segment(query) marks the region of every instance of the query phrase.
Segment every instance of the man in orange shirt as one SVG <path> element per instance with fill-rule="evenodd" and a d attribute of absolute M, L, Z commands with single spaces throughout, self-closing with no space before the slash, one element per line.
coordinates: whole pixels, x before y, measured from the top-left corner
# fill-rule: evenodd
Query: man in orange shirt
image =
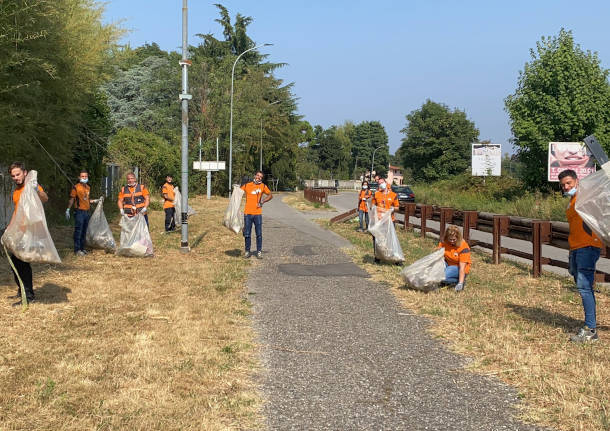
<path fill-rule="evenodd" d="M 120 210 L 121 215 L 132 217 L 139 213 L 143 214 L 148 225 L 147 209 L 150 202 L 150 195 L 148 189 L 143 185 L 138 183 L 135 176 L 131 171 L 126 175 L 127 185 L 122 188 L 119 194 L 117 205 Z"/>
<path fill-rule="evenodd" d="M 575 171 L 569 169 L 561 172 L 558 177 L 563 194 L 570 197 L 570 203 L 566 211 L 566 215 L 569 225 L 569 233 L 568 240 L 570 249 L 569 256 L 569 272 L 574 278 L 578 290 L 581 296 L 584 312 L 584 327 L 571 337 L 571 341 L 581 343 L 598 341 L 598 335 L 596 329 L 596 302 L 593 288 L 596 263 L 600 256 L 602 244 L 600 240 L 583 221 L 574 208 L 578 186 L 578 179 Z"/>
<path fill-rule="evenodd" d="M 83 256 L 87 253 L 85 249 L 85 241 L 89 218 L 90 203 L 97 203 L 98 199 L 90 200 L 90 187 L 88 184 L 88 172 L 82 169 L 79 174 L 79 183 L 73 186 L 70 195 L 68 206 L 65 213 L 66 219 L 70 220 L 70 209 L 75 205 L 74 217 L 75 221 L 74 238 L 74 253 L 79 256 Z"/>
<path fill-rule="evenodd" d="M 173 177 L 170 175 L 166 175 L 166 182 L 162 188 L 162 196 L 164 200 L 163 208 L 165 213 L 165 232 L 170 232 L 176 230 L 175 219 L 175 195 L 173 183 Z"/>
<path fill-rule="evenodd" d="M 11 260 L 17 272 L 13 271 L 15 281 L 18 287 L 16 298 L 20 298 L 21 294 L 19 284 L 19 277 L 22 280 L 28 302 L 34 301 L 35 297 L 33 289 L 33 284 L 32 269 L 30 263 L 22 261 L 11 253 Z M 25 181 L 27 174 L 26 166 L 21 162 L 13 162 L 9 168 L 9 173 L 16 186 L 12 196 L 14 206 L 16 211 L 22 193 L 24 189 Z M 42 203 L 48 202 L 48 197 L 41 186 L 36 183 L 30 184 L 35 188 Z"/>
<path fill-rule="evenodd" d="M 251 255 L 251 236 L 252 224 L 254 224 L 256 236 L 256 257 L 262 260 L 262 208 L 263 204 L 271 200 L 273 196 L 269 188 L 262 182 L 264 175 L 261 171 L 257 171 L 254 176 L 254 180 L 241 186 L 245 193 L 246 201 L 244 212 L 244 228 L 243 233 L 245 240 L 245 252 L 244 257 L 248 259 Z M 263 200 L 263 194 L 267 196 Z"/>
<path fill-rule="evenodd" d="M 378 177 L 378 191 L 375 192 L 372 199 L 372 205 L 375 205 L 377 210 L 377 217 L 380 218 L 386 211 L 392 211 L 391 217 L 393 222 L 395 219 L 394 211 L 399 208 L 399 201 L 397 195 L 388 186 L 384 177 Z M 373 242 L 374 254 L 376 249 L 375 244 L 375 239 L 373 236 Z M 381 260 L 375 256 L 374 260 L 378 264 Z"/>

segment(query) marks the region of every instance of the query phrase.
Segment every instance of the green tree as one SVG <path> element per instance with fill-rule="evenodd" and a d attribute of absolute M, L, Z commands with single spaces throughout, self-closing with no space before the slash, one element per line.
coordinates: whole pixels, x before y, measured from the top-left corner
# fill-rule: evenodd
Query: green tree
<path fill-rule="evenodd" d="M 519 160 L 524 164 L 523 179 L 528 187 L 537 189 L 548 188 L 546 178 L 548 143 L 555 141 L 577 142 L 594 133 L 606 150 L 610 151 L 610 87 L 608 81 L 608 70 L 601 67 L 597 54 L 589 51 L 584 51 L 575 43 L 571 32 L 561 29 L 557 37 L 543 37 L 531 51 L 532 59 L 520 73 L 517 90 L 505 99 L 505 106 L 510 118 L 514 144 L 518 150 Z"/>
<path fill-rule="evenodd" d="M 471 143 L 478 139 L 479 132 L 474 123 L 468 119 L 465 112 L 457 109 L 452 111 L 445 105 L 427 100 L 420 109 L 415 110 L 406 116 L 407 126 L 400 131 L 405 134 L 399 151 L 402 157 L 402 167 L 411 170 L 414 179 L 421 181 L 434 181 L 458 174 L 468 169 L 470 162 Z"/>
<path fill-rule="evenodd" d="M 367 121 L 359 123 L 355 126 L 351 134 L 352 148 L 351 152 L 352 162 L 352 169 L 357 177 L 359 173 L 363 173 L 371 169 L 372 157 L 374 152 L 375 157 L 373 170 L 379 174 L 383 174 L 387 173 L 390 160 L 387 134 L 382 124 L 377 121 Z"/>

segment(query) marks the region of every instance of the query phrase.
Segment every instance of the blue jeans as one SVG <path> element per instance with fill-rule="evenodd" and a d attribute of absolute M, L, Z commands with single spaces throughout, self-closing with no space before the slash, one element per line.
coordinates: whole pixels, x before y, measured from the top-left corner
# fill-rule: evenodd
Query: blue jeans
<path fill-rule="evenodd" d="M 596 329 L 596 302 L 593 288 L 594 282 L 595 267 L 600 255 L 601 249 L 596 247 L 589 246 L 577 249 L 570 250 L 569 257 L 569 272 L 574 278 L 578 290 L 581 296 L 584 310 L 585 319 L 585 325 L 591 329 Z"/>
<path fill-rule="evenodd" d="M 76 209 L 74 215 L 75 222 L 74 235 L 74 252 L 84 251 L 85 247 L 85 242 L 86 234 L 88 226 L 89 219 L 89 215 L 88 211 Z"/>
<path fill-rule="evenodd" d="M 359 216 L 359 227 L 364 230 L 368 229 L 369 221 L 369 215 L 367 211 L 358 210 Z M 363 226 L 363 222 L 364 220 L 366 221 L 366 225 Z"/>
<path fill-rule="evenodd" d="M 251 238 L 252 224 L 254 224 L 256 236 L 256 243 L 257 251 L 262 251 L 262 215 L 244 214 L 244 228 L 243 233 L 245 240 L 245 251 L 249 253 L 251 246 Z"/>
<path fill-rule="evenodd" d="M 445 283 L 450 284 L 457 284 L 459 280 L 459 267 L 454 265 L 448 265 L 445 261 Z"/>

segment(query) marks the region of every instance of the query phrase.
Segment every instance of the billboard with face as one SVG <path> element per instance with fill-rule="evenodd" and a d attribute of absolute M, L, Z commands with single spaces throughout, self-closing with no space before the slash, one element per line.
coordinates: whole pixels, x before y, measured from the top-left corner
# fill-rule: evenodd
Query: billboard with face
<path fill-rule="evenodd" d="M 583 178 L 596 171 L 595 161 L 591 154 L 582 142 L 550 142 L 548 156 L 548 181 L 557 182 L 559 173 L 568 169 L 574 170 L 579 178 Z"/>

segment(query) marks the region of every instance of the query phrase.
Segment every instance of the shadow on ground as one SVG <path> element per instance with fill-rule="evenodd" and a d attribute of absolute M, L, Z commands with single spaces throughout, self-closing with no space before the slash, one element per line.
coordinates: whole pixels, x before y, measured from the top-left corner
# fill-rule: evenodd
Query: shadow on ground
<path fill-rule="evenodd" d="M 48 304 L 54 304 L 59 303 L 68 302 L 68 293 L 72 292 L 69 288 L 55 284 L 51 283 L 45 283 L 43 286 L 35 290 L 36 298 L 38 302 Z"/>
<path fill-rule="evenodd" d="M 233 249 L 231 250 L 227 250 L 226 249 L 225 254 L 232 257 L 240 257 L 242 252 L 241 251 L 240 249 Z"/>
<path fill-rule="evenodd" d="M 583 325 L 583 321 L 556 312 L 552 312 L 538 307 L 530 307 L 509 303 L 505 305 L 515 313 L 526 319 L 536 322 L 542 323 L 554 327 L 560 327 L 567 333 L 572 332 Z M 598 326 L 598 329 L 606 330 L 610 328 L 607 326 Z"/>

